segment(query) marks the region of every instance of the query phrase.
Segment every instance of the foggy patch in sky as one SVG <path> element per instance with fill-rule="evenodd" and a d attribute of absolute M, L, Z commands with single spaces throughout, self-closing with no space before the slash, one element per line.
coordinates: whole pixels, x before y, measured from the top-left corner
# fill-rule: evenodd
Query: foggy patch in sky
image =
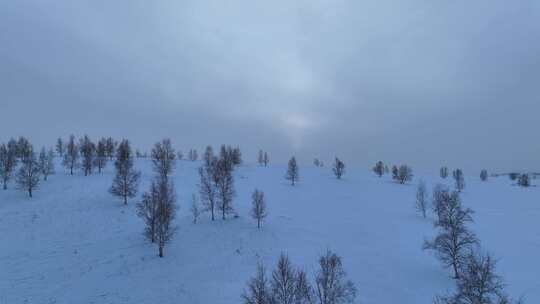
<path fill-rule="evenodd" d="M 135 0 L 49 1 L 9 0 L 0 2 L 0 142 L 12 136 L 26 135 L 37 145 L 52 145 L 58 136 L 78 135 L 126 137 L 143 150 L 162 137 L 170 137 L 177 148 L 184 150 L 225 143 L 241 145 L 246 161 L 255 161 L 258 149 L 268 150 L 272 161 L 283 162 L 294 153 L 301 163 L 310 163 L 315 156 L 329 163 L 336 154 L 348 164 L 367 166 L 380 159 L 389 163 L 406 163 L 433 170 L 443 164 L 474 169 L 485 167 L 493 170 L 540 169 L 540 3 L 532 0 L 424 1 L 419 0 L 389 1 L 306 0 L 302 1 L 151 1 Z"/>

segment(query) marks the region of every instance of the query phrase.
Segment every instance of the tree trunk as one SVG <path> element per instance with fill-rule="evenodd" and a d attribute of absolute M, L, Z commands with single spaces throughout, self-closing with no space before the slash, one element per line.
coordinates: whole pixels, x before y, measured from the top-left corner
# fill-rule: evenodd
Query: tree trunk
<path fill-rule="evenodd" d="M 124 204 L 127 205 L 127 195 L 124 195 Z"/>
<path fill-rule="evenodd" d="M 459 275 L 457 267 L 457 263 L 455 261 L 453 264 L 454 275 L 454 279 L 459 279 Z"/>
<path fill-rule="evenodd" d="M 159 247 L 159 257 L 163 257 L 163 247 L 161 244 Z"/>
<path fill-rule="evenodd" d="M 31 186 L 28 190 L 29 194 L 29 197 L 32 198 L 32 190 Z"/>
<path fill-rule="evenodd" d="M 258 219 L 258 229 L 260 229 L 260 219 Z"/>
<path fill-rule="evenodd" d="M 8 181 L 4 180 L 3 185 L 3 189 L 6 190 L 7 190 L 7 182 Z"/>

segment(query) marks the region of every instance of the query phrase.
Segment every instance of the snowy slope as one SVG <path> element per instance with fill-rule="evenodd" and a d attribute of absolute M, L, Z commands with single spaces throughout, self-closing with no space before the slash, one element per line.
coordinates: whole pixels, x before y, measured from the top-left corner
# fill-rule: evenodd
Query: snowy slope
<path fill-rule="evenodd" d="M 396 185 L 386 177 L 377 178 L 365 169 L 350 168 L 342 181 L 335 180 L 329 168 L 301 167 L 301 183 L 292 188 L 284 179 L 285 166 L 262 168 L 246 164 L 235 172 L 237 196 L 234 203 L 240 218 L 211 222 L 205 213 L 199 224 L 193 225 L 188 212 L 190 196 L 196 191 L 198 163 L 180 161 L 174 176 L 180 209 L 176 221 L 180 231 L 166 248 L 164 258 L 157 258 L 157 248 L 142 237 L 143 223 L 135 216 L 134 199 L 126 206 L 106 192 L 113 178 L 111 165 L 102 176 L 69 176 L 57 167 L 59 173 L 43 183 L 33 199 L 27 198 L 24 192 L 16 190 L 0 191 L 0 303 L 229 303 L 237 303 L 247 280 L 254 272 L 258 260 L 272 268 L 281 250 L 288 253 L 293 262 L 312 273 L 318 256 L 329 248 L 342 255 L 346 269 L 359 290 L 358 303 L 390 304 L 397 303 L 430 303 L 435 294 L 444 292 L 454 287 L 449 271 L 445 271 L 431 254 L 421 250 L 423 240 L 433 234 L 432 221 L 423 219 L 414 211 L 415 185 Z M 507 178 L 492 179 L 487 183 L 481 183 L 476 176 L 467 178 L 467 187 L 463 195 L 464 204 L 476 211 L 473 228 L 481 239 L 483 247 L 499 259 L 499 271 L 507 280 L 509 292 L 514 296 L 524 295 L 528 303 L 540 303 L 540 266 L 537 258 L 540 254 L 540 188 L 522 189 L 511 185 Z M 257 187 L 265 192 L 270 215 L 259 232 L 256 223 L 248 217 L 251 192 Z M 140 189 L 145 191 L 152 175 L 149 161 L 137 160 L 136 167 L 144 172 Z M 429 187 L 440 180 L 437 176 L 423 176 Z"/>

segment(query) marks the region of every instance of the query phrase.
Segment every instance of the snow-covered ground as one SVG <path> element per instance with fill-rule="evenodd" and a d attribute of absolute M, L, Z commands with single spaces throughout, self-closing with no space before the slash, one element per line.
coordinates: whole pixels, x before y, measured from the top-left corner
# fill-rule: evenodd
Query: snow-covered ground
<path fill-rule="evenodd" d="M 285 167 L 275 165 L 265 168 L 245 164 L 235 172 L 237 196 L 233 202 L 240 218 L 211 222 L 205 213 L 198 224 L 192 224 L 188 210 L 192 193 L 196 192 L 198 162 L 180 161 L 174 177 L 180 207 L 176 221 L 179 229 L 173 240 L 165 249 L 165 258 L 158 258 L 156 248 L 142 236 L 143 224 L 135 214 L 135 198 L 127 206 L 107 192 L 113 176 L 111 164 L 103 175 L 70 176 L 57 166 L 58 173 L 42 184 L 31 199 L 12 185 L 10 190 L 0 192 L 0 304 L 25 303 L 191 303 L 239 303 L 239 297 L 249 277 L 253 275 L 258 260 L 273 268 L 280 252 L 286 252 L 295 264 L 311 273 L 316 269 L 317 257 L 329 248 L 342 256 L 345 268 L 359 290 L 358 304 L 430 303 L 434 295 L 454 288 L 450 271 L 444 270 L 432 254 L 421 250 L 423 240 L 435 233 L 430 220 L 421 218 L 414 210 L 415 184 L 399 185 L 391 182 L 388 177 L 378 178 L 363 168 L 349 168 L 343 180 L 335 180 L 330 168 L 300 167 L 301 183 L 292 188 L 284 179 Z M 524 295 L 527 303 L 540 303 L 540 188 L 533 187 L 526 189 L 512 186 L 507 176 L 481 183 L 476 175 L 466 177 L 467 187 L 462 195 L 464 204 L 475 210 L 473 229 L 481 239 L 483 248 L 499 259 L 498 272 L 506 278 L 509 293 L 516 297 Z M 257 230 L 255 221 L 248 217 L 252 191 L 256 188 L 264 190 L 270 214 L 261 230 Z M 146 190 L 152 175 L 149 160 L 137 160 L 136 167 L 144 172 L 140 192 Z M 434 174 L 423 177 L 429 188 L 441 179 Z"/>

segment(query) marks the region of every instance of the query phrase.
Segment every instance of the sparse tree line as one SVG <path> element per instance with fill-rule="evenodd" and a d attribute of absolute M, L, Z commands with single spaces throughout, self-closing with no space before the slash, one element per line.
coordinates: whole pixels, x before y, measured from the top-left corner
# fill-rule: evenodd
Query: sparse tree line
<path fill-rule="evenodd" d="M 9 181 L 14 178 L 18 188 L 24 191 L 28 192 L 29 197 L 33 197 L 33 191 L 38 188 L 42 177 L 45 182 L 51 174 L 55 174 L 54 157 L 54 151 L 51 149 L 47 150 L 44 146 L 40 151 L 38 155 L 33 146 L 27 138 L 23 137 L 19 137 L 16 141 L 13 137 L 5 144 L 0 144 L 0 176 L 3 190 L 7 190 Z"/>
<path fill-rule="evenodd" d="M 275 270 L 268 276 L 264 265 L 259 263 L 255 276 L 248 281 L 246 288 L 241 296 L 243 304 L 338 304 L 353 303 L 357 295 L 357 290 L 352 281 L 348 280 L 342 262 L 341 257 L 330 251 L 328 251 L 319 258 L 319 267 L 315 273 L 313 283 L 308 278 L 308 276 L 304 270 L 294 267 L 288 257 L 282 253 L 277 263 Z"/>
<path fill-rule="evenodd" d="M 450 191 L 445 185 L 437 184 L 433 189 L 431 209 L 434 218 L 434 226 L 438 233 L 433 239 L 424 241 L 423 249 L 433 251 L 444 267 L 452 269 L 453 277 L 456 283 L 456 288 L 454 293 L 442 296 L 437 296 L 434 300 L 434 304 L 509 304 L 513 302 L 504 291 L 505 286 L 501 277 L 495 271 L 496 263 L 490 254 L 481 251 L 480 242 L 475 233 L 471 231 L 468 225 L 473 222 L 472 216 L 474 212 L 470 209 L 462 206 L 460 195 L 460 191 L 456 184 L 456 190 Z M 427 211 L 427 195 L 425 183 L 421 181 L 418 186 L 416 194 L 416 208 L 425 219 Z M 453 175 L 459 177 L 455 170 Z"/>
<path fill-rule="evenodd" d="M 413 171 L 411 167 L 407 165 L 403 164 L 398 166 L 399 165 L 393 165 L 391 169 L 381 161 L 378 161 L 372 169 L 376 176 L 381 177 L 386 174 L 391 174 L 391 179 L 400 184 L 404 184 L 412 180 L 413 176 Z"/>
<path fill-rule="evenodd" d="M 203 156 L 203 163 L 199 170 L 199 192 L 203 206 L 203 211 L 209 212 L 213 222 L 218 212 L 220 213 L 223 220 L 225 220 L 227 215 L 234 214 L 233 199 L 236 194 L 234 184 L 233 170 L 242 163 L 240 148 L 233 148 L 229 146 L 222 145 L 220 150 L 219 155 L 215 155 L 212 146 L 207 147 Z"/>
<path fill-rule="evenodd" d="M 267 167 L 269 163 L 269 157 L 267 152 L 262 150 L 259 150 L 257 161 L 260 167 L 261 166 Z"/>

